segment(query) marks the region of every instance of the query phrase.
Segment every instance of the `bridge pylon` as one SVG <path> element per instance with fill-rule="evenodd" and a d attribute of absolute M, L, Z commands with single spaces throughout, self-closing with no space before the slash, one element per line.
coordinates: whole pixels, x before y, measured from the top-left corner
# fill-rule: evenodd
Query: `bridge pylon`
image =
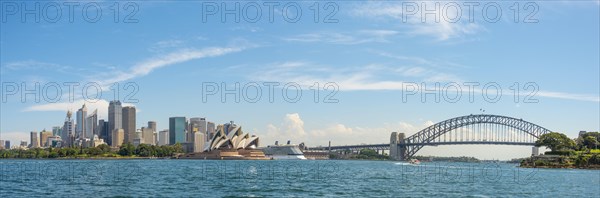
<path fill-rule="evenodd" d="M 390 139 L 390 158 L 393 160 L 403 161 L 407 160 L 406 157 L 406 147 L 404 144 L 405 135 L 404 133 L 392 132 Z"/>

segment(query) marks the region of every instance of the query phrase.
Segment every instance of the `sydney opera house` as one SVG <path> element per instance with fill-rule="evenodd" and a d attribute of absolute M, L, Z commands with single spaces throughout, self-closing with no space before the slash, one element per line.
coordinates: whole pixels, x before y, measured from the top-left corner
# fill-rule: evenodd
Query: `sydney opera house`
<path fill-rule="evenodd" d="M 243 132 L 242 127 L 233 123 L 227 123 L 229 124 L 219 125 L 214 136 L 208 143 L 204 151 L 200 153 L 191 153 L 183 157 L 185 158 L 204 159 L 268 159 L 261 150 L 257 149 L 259 145 L 259 137 L 252 135 Z"/>

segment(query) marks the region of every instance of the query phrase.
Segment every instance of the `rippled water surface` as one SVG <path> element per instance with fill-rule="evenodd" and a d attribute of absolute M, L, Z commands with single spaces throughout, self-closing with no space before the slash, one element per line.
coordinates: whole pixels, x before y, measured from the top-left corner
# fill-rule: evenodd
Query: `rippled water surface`
<path fill-rule="evenodd" d="M 0 197 L 108 197 L 121 196 L 144 197 L 311 197 L 319 196 L 332 197 L 430 197 L 434 196 L 455 197 L 600 197 L 600 170 L 550 169 L 529 169 L 515 168 L 516 164 L 494 163 L 423 163 L 419 165 L 388 161 L 258 161 L 165 160 L 0 160 Z"/>

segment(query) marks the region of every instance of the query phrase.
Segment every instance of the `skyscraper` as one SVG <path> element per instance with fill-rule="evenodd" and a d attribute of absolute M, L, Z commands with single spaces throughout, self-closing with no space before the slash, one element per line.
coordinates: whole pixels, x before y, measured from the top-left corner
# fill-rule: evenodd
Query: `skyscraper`
<path fill-rule="evenodd" d="M 174 144 L 179 143 L 183 143 L 185 142 L 186 128 L 186 118 L 184 117 L 170 117 L 169 120 L 169 144 L 173 145 Z"/>
<path fill-rule="evenodd" d="M 61 137 L 63 141 L 63 146 L 68 146 L 72 145 L 74 139 L 75 129 L 74 131 L 75 125 L 72 118 L 71 119 L 72 113 L 71 111 L 68 111 L 66 116 L 62 131 Z"/>
<path fill-rule="evenodd" d="M 121 102 L 117 100 L 116 101 L 112 101 L 109 103 L 108 116 L 108 120 L 109 126 L 108 131 L 107 142 L 110 142 L 112 147 L 113 140 L 112 142 L 112 136 L 115 129 L 122 129 L 122 109 Z"/>
<path fill-rule="evenodd" d="M 98 135 L 98 132 L 96 131 L 98 126 L 97 127 L 98 122 L 97 109 L 95 110 L 86 118 L 86 132 L 84 136 L 86 138 L 91 140 L 94 135 Z"/>
<path fill-rule="evenodd" d="M 86 128 L 87 109 L 87 108 L 84 102 L 83 107 L 79 109 L 76 114 L 76 138 L 85 138 Z"/>
<path fill-rule="evenodd" d="M 9 140 L 5 140 L 5 143 L 4 148 L 6 149 L 10 149 L 11 145 L 11 144 Z"/>
<path fill-rule="evenodd" d="M 40 147 L 38 137 L 38 133 L 33 131 L 30 134 L 30 140 L 31 144 L 28 146 L 31 148 L 36 148 Z"/>
<path fill-rule="evenodd" d="M 148 128 L 142 127 L 142 139 L 143 139 L 142 143 L 152 145 L 156 145 L 155 139 L 154 137 L 154 133 L 152 128 Z"/>
<path fill-rule="evenodd" d="M 124 130 L 124 143 L 128 142 L 133 143 L 133 141 L 136 136 L 136 111 L 135 107 L 130 106 L 128 107 L 123 107 L 122 110 L 122 127 Z"/>
<path fill-rule="evenodd" d="M 47 147 L 51 145 L 47 143 L 49 137 L 51 137 L 53 133 L 50 131 L 46 131 L 45 129 L 41 132 L 40 133 L 40 146 L 43 147 Z"/>
<path fill-rule="evenodd" d="M 205 133 L 197 132 L 195 134 L 194 132 L 193 147 L 193 152 L 202 152 L 204 151 L 205 143 Z"/>
<path fill-rule="evenodd" d="M 158 143 L 158 130 L 156 126 L 156 122 L 154 121 L 149 121 L 148 123 L 148 127 L 151 131 L 152 129 L 152 136 L 154 144 L 152 145 L 157 145 Z M 145 136 L 144 138 L 146 138 Z"/>
<path fill-rule="evenodd" d="M 5 140 L 0 140 L 0 149 L 6 149 L 4 148 L 5 146 Z"/>
<path fill-rule="evenodd" d="M 112 139 L 111 146 L 114 147 L 119 147 L 123 144 L 124 138 L 124 130 L 120 128 L 119 128 L 112 131 L 112 136 L 111 134 Z"/>
<path fill-rule="evenodd" d="M 60 136 L 62 134 L 61 131 L 61 127 L 59 126 L 55 126 L 53 127 L 52 128 L 52 135 L 55 136 Z"/>
<path fill-rule="evenodd" d="M 163 130 L 159 132 L 159 139 L 158 144 L 159 146 L 168 145 L 169 143 L 169 130 Z"/>
<path fill-rule="evenodd" d="M 154 132 L 157 132 L 156 122 L 154 121 L 149 121 L 148 124 L 148 128 L 152 129 Z"/>
<path fill-rule="evenodd" d="M 215 123 L 211 122 L 207 122 L 207 141 L 209 141 L 214 137 L 216 132 Z"/>
<path fill-rule="evenodd" d="M 108 141 L 109 133 L 109 125 L 108 121 L 103 120 L 105 119 L 100 119 L 98 122 L 97 131 L 99 138 L 103 139 L 106 141 Z M 106 142 L 109 143 L 111 142 Z"/>

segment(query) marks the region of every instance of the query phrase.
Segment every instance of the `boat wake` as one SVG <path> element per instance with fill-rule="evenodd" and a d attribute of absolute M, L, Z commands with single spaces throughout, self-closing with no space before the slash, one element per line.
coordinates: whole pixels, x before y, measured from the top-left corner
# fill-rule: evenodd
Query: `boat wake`
<path fill-rule="evenodd" d="M 416 164 L 405 162 L 398 162 L 393 164 L 395 164 L 395 165 L 410 166 L 418 166 L 418 164 Z"/>

